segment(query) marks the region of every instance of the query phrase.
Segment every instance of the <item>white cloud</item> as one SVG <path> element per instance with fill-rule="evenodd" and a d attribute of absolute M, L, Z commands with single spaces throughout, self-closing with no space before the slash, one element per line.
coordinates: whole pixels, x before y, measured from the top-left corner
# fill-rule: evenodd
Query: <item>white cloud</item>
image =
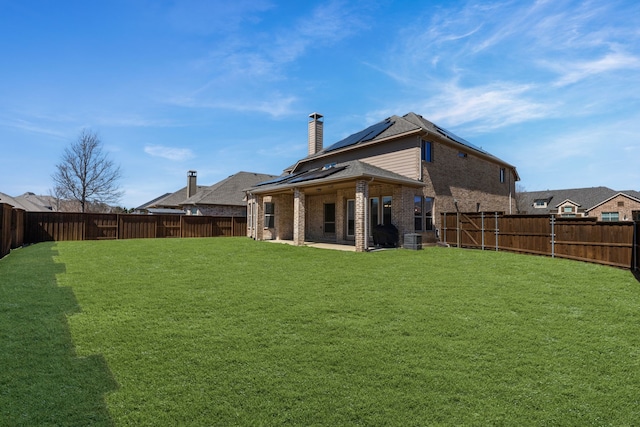
<path fill-rule="evenodd" d="M 41 134 L 58 138 L 66 138 L 69 136 L 66 132 L 55 129 L 51 127 L 44 126 L 42 123 L 37 124 L 31 121 L 20 118 L 13 118 L 9 119 L 0 119 L 0 126 L 4 126 L 17 129 L 23 130 L 28 132 L 33 133 Z"/>
<path fill-rule="evenodd" d="M 221 109 L 240 112 L 256 112 L 268 114 L 275 118 L 289 115 L 294 111 L 293 106 L 297 99 L 295 96 L 290 95 L 274 94 L 251 100 L 243 100 L 250 98 L 250 94 L 242 94 L 236 93 L 236 97 L 226 96 L 216 96 L 211 99 L 203 99 L 197 96 L 193 96 L 180 98 L 174 98 L 168 101 L 171 104 L 185 107 L 194 108 Z"/>
<path fill-rule="evenodd" d="M 144 147 L 144 152 L 154 157 L 159 157 L 174 161 L 182 161 L 190 159 L 194 157 L 193 152 L 189 149 L 170 147 L 163 146 L 157 145 L 148 145 Z"/>
<path fill-rule="evenodd" d="M 532 85 L 522 85 L 507 83 L 499 83 L 468 88 L 463 88 L 454 83 L 445 86 L 439 94 L 426 102 L 422 108 L 430 112 L 430 116 L 435 120 L 461 125 L 466 124 L 472 124 L 476 131 L 486 131 L 513 124 L 545 117 L 552 113 L 549 106 L 529 99 L 528 95 L 535 89 Z"/>
<path fill-rule="evenodd" d="M 216 33 L 223 33 L 235 30 L 243 23 L 253 23 L 261 21 L 258 14 L 274 7 L 270 1 L 256 0 L 215 1 L 207 0 L 180 0 L 168 11 L 168 20 L 173 27 L 181 31 L 206 35 Z"/>
<path fill-rule="evenodd" d="M 627 69 L 632 70 L 640 69 L 640 59 L 636 56 L 615 52 L 611 52 L 601 58 L 579 62 L 570 62 L 550 63 L 548 66 L 562 75 L 554 84 L 556 86 L 565 86 L 599 74 Z"/>
<path fill-rule="evenodd" d="M 298 17 L 288 25 L 266 30 L 260 27 L 250 32 L 245 27 L 218 40 L 206 57 L 196 60 L 192 64 L 203 76 L 205 82 L 188 93 L 170 97 L 170 103 L 191 107 L 265 112 L 276 117 L 291 113 L 292 105 L 298 98 L 293 92 L 291 85 L 287 83 L 290 71 L 294 64 L 314 49 L 334 44 L 363 28 L 362 19 L 363 9 L 346 2 L 332 1 L 312 9 L 306 16 Z"/>

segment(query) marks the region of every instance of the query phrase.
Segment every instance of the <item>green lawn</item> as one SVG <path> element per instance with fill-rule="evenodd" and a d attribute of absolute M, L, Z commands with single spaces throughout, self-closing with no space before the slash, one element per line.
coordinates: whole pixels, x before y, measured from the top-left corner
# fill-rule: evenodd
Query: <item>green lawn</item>
<path fill-rule="evenodd" d="M 640 417 L 640 285 L 630 272 L 586 263 L 490 251 L 430 248 L 420 251 L 395 250 L 366 253 L 342 252 L 257 242 L 244 238 L 166 239 L 44 243 L 17 250 L 0 261 L 0 425 L 101 425 L 130 426 L 289 425 L 364 426 L 485 425 L 636 425 Z"/>

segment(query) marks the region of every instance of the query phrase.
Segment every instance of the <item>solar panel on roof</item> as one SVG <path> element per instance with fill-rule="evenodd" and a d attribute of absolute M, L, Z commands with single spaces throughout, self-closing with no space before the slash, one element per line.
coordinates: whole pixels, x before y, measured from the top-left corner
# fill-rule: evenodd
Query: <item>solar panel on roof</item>
<path fill-rule="evenodd" d="M 363 130 L 349 136 L 335 143 L 324 150 L 325 152 L 334 150 L 356 144 L 357 143 L 372 140 L 391 126 L 394 122 L 389 119 L 383 121 L 375 124 Z"/>
<path fill-rule="evenodd" d="M 281 183 L 288 180 L 293 178 L 301 174 L 301 172 L 280 176 L 270 180 L 258 183 L 255 185 L 258 186 Z"/>
<path fill-rule="evenodd" d="M 459 143 L 481 152 L 487 154 L 487 152 L 462 138 L 451 132 L 445 129 L 434 124 L 437 131 L 452 140 Z"/>
<path fill-rule="evenodd" d="M 341 166 L 337 167 L 332 167 L 325 169 L 324 168 L 311 171 L 302 174 L 298 177 L 290 181 L 290 183 L 295 183 L 307 181 L 317 179 L 324 178 L 342 170 L 343 170 L 348 166 Z"/>

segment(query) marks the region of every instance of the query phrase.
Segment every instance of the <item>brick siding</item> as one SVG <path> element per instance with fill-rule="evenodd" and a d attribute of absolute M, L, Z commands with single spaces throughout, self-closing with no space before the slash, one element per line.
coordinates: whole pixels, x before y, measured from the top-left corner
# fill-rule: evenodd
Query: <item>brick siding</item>
<path fill-rule="evenodd" d="M 629 221 L 633 220 L 633 211 L 640 211 L 640 203 L 622 195 L 618 195 L 609 201 L 589 211 L 588 216 L 591 217 L 596 217 L 598 221 L 602 221 L 602 212 L 618 212 L 620 221 Z M 619 202 L 623 204 L 623 206 L 619 206 Z"/>

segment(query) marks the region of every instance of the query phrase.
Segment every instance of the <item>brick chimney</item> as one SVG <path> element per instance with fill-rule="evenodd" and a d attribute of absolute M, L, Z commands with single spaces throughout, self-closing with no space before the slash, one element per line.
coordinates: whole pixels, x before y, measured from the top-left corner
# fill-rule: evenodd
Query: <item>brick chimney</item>
<path fill-rule="evenodd" d="M 189 170 L 191 171 L 188 171 L 187 190 L 187 198 L 191 197 L 196 194 L 197 190 L 197 172 L 193 170 Z"/>
<path fill-rule="evenodd" d="M 315 112 L 309 115 L 310 119 L 308 125 L 308 154 L 311 155 L 315 154 L 323 149 L 323 116 L 320 114 Z"/>

